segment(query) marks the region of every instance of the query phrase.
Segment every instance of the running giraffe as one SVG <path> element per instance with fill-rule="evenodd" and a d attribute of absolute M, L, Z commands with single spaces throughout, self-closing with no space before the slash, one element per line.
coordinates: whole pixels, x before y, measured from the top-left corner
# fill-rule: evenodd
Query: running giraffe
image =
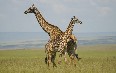
<path fill-rule="evenodd" d="M 66 60 L 66 55 L 68 47 L 67 48 L 68 44 L 68 41 L 69 43 L 71 39 L 70 38 L 72 37 L 70 37 L 72 34 L 73 28 L 75 23 L 79 23 L 82 24 L 82 22 L 80 21 L 74 16 L 71 20 L 69 25 L 66 31 L 61 34 L 58 35 L 60 36 L 58 36 L 54 39 L 49 41 L 46 45 L 45 47 L 46 49 L 47 57 L 46 62 L 48 65 L 49 66 L 51 62 L 53 63 L 53 67 L 56 66 L 55 62 L 54 62 L 57 50 L 58 51 L 60 52 L 60 58 L 63 54 L 65 58 L 65 62 Z M 69 55 L 72 61 L 74 61 L 76 57 L 75 53 L 71 52 L 71 55 Z M 58 50 L 56 49 L 54 48 L 58 48 Z M 76 63 L 75 64 L 76 66 Z"/>

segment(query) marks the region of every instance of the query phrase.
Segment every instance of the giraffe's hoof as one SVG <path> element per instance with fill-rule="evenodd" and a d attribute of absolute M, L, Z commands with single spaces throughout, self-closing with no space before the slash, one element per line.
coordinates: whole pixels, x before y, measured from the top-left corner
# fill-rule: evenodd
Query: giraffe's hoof
<path fill-rule="evenodd" d="M 74 67 L 76 67 L 76 64 L 74 64 Z"/>
<path fill-rule="evenodd" d="M 58 66 L 56 65 L 56 63 L 53 67 L 53 68 Z"/>
<path fill-rule="evenodd" d="M 61 61 L 58 61 L 58 64 L 61 64 Z"/>
<path fill-rule="evenodd" d="M 78 58 L 78 61 L 81 59 L 83 58 Z"/>

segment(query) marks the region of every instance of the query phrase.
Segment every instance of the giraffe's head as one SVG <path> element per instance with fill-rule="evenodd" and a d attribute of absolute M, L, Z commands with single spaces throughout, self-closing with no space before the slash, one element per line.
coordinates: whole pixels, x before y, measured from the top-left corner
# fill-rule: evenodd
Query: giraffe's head
<path fill-rule="evenodd" d="M 74 24 L 77 23 L 83 24 L 82 23 L 79 19 L 74 16 L 73 16 L 72 20 Z"/>
<path fill-rule="evenodd" d="M 28 8 L 30 9 L 28 9 L 24 12 L 25 14 L 30 13 L 36 13 L 37 8 L 34 6 L 34 4 L 30 7 Z"/>

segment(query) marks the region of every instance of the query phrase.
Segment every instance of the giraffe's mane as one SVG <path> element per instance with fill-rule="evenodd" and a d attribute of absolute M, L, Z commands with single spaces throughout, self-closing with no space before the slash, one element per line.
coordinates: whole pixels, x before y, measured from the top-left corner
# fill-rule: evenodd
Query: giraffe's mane
<path fill-rule="evenodd" d="M 63 32 L 59 27 L 52 24 L 46 21 L 39 10 L 36 8 L 38 12 L 36 15 L 39 13 L 46 22 L 48 24 L 53 27 L 57 28 L 58 31 L 62 33 Z M 47 32 L 46 29 L 45 31 Z"/>
<path fill-rule="evenodd" d="M 56 28 L 61 32 L 63 32 L 59 27 L 51 24 L 50 25 Z"/>

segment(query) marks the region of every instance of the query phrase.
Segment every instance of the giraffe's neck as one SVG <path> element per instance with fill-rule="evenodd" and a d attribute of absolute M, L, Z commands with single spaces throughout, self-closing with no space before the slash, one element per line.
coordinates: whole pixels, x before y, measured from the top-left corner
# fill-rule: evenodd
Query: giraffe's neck
<path fill-rule="evenodd" d="M 74 24 L 73 20 L 71 20 L 68 27 L 67 26 L 67 31 L 66 29 L 65 33 L 67 36 L 71 35 L 73 30 Z"/>
<path fill-rule="evenodd" d="M 50 24 L 46 21 L 38 10 L 37 8 L 34 13 L 36 17 L 37 20 L 44 31 L 50 35 L 51 30 L 53 26 L 53 25 Z"/>

